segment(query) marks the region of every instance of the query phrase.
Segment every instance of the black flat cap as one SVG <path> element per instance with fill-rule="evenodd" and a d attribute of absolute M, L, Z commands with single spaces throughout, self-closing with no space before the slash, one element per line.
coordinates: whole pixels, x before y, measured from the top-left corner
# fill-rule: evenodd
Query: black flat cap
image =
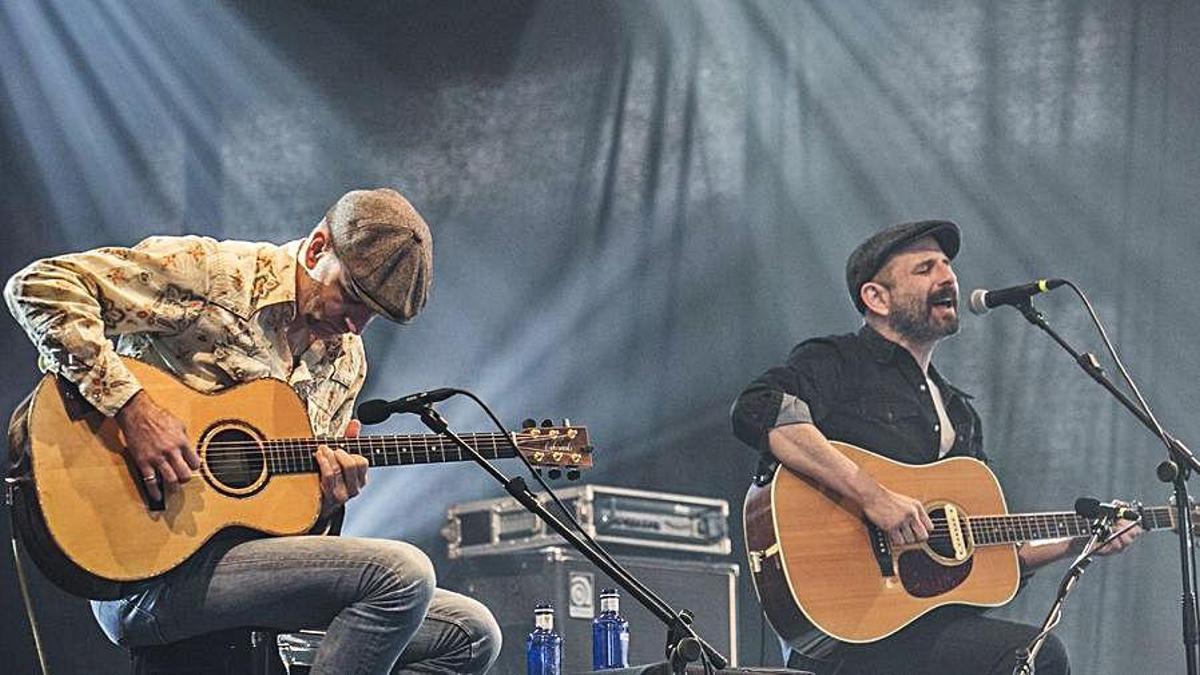
<path fill-rule="evenodd" d="M 846 265 L 846 278 L 848 290 L 859 313 L 865 313 L 866 308 L 861 299 L 859 292 L 862 286 L 873 278 L 897 250 L 925 236 L 933 236 L 948 258 L 953 259 L 960 249 L 960 229 L 954 222 L 943 220 L 923 220 L 893 225 L 875 234 L 862 243 L 851 253 Z"/>

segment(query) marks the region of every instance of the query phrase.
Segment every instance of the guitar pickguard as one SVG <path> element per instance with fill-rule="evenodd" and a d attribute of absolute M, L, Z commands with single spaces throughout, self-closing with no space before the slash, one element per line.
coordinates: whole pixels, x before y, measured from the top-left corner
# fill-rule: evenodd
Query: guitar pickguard
<path fill-rule="evenodd" d="M 899 555 L 897 563 L 902 584 L 907 592 L 915 597 L 926 598 L 938 596 L 953 590 L 965 581 L 970 574 L 973 564 L 973 558 L 968 558 L 961 564 L 949 566 L 935 560 L 922 551 L 910 550 Z"/>

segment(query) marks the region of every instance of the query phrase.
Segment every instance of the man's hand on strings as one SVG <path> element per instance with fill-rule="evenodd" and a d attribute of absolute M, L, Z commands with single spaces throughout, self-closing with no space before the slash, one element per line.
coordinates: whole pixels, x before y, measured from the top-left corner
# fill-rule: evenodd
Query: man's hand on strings
<path fill-rule="evenodd" d="M 928 540 L 933 529 L 934 525 L 919 500 L 892 491 L 880 485 L 878 489 L 863 505 L 864 513 L 871 522 L 886 532 L 893 545 L 915 544 Z"/>
<path fill-rule="evenodd" d="M 190 480 L 193 471 L 200 469 L 200 458 L 188 439 L 186 427 L 180 419 L 154 402 L 143 389 L 133 396 L 118 412 L 115 419 L 124 437 L 126 454 L 135 466 L 151 500 L 158 501 L 164 497 L 160 488 L 171 489 Z"/>
<path fill-rule="evenodd" d="M 327 517 L 338 507 L 359 494 L 367 481 L 367 470 L 370 464 L 365 456 L 348 453 L 340 448 L 333 449 L 322 443 L 314 453 L 319 468 L 322 497 L 322 516 Z M 361 431 L 361 423 L 355 419 L 350 421 L 344 433 L 345 438 L 357 438 Z"/>

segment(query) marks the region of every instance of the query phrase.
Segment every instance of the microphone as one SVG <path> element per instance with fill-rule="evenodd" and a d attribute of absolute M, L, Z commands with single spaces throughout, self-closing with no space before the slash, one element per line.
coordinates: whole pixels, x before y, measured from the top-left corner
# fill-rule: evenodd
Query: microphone
<path fill-rule="evenodd" d="M 1116 520 L 1122 519 L 1132 521 L 1140 520 L 1141 514 L 1138 509 L 1116 502 L 1105 503 L 1091 497 L 1080 497 L 1075 502 L 1075 510 L 1078 515 L 1093 520 L 1101 518 Z"/>
<path fill-rule="evenodd" d="M 1047 292 L 1066 283 L 1064 279 L 1042 279 L 1032 283 L 994 290 L 977 289 L 971 292 L 969 300 L 969 308 L 975 315 L 983 315 L 991 309 L 1003 305 L 1016 305 L 1035 295 Z"/>
<path fill-rule="evenodd" d="M 374 399 L 362 402 L 357 408 L 356 415 L 360 422 L 368 425 L 381 423 L 393 414 L 400 413 L 417 413 L 430 404 L 444 400 L 456 394 L 458 390 L 451 388 L 440 388 L 432 390 L 413 394 L 391 401 L 380 399 Z"/>

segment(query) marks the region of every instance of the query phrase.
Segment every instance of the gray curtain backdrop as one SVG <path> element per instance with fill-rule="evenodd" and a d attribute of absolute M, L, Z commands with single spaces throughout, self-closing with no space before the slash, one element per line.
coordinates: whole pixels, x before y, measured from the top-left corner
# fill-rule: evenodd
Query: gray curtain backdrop
<path fill-rule="evenodd" d="M 33 258 L 102 245 L 129 245 L 154 232 L 282 241 L 303 235 L 346 188 L 396 185 L 420 208 L 436 232 L 436 279 L 429 309 L 407 328 L 375 323 L 365 335 L 372 370 L 364 397 L 393 396 L 441 384 L 470 387 L 507 419 L 565 417 L 590 428 L 600 452 L 589 482 L 726 497 L 738 513 L 754 456 L 728 432 L 727 407 L 740 388 L 806 336 L 855 330 L 860 322 L 844 290 L 843 263 L 854 244 L 885 223 L 924 217 L 952 217 L 964 227 L 964 250 L 955 262 L 963 290 L 1065 276 L 1086 289 L 1161 421 L 1185 441 L 1198 439 L 1194 284 L 1200 180 L 1200 7 L 1190 2 L 1109 1 L 919 2 L 646 2 L 141 3 L 20 0 L 0 5 L 0 219 L 5 222 L 0 270 L 7 277 Z M 1080 494 L 1166 503 L 1167 491 L 1153 476 L 1162 448 L 1056 347 L 1009 309 L 964 324 L 934 357 L 944 374 L 977 397 L 989 450 L 1013 511 L 1068 509 Z M 1130 552 L 1090 567 L 1058 628 L 1080 673 L 1181 672 L 1177 554 L 1173 537 L 1155 533 Z M 349 511 L 350 533 L 405 537 L 444 557 L 438 529 L 451 503 L 502 494 L 483 473 L 465 465 L 381 471 Z M 120 650 L 105 647 L 82 606 L 34 579 L 55 672 L 86 672 L 102 660 L 120 668 Z M 10 559 L 0 576 L 4 662 L 34 668 Z M 33 350 L 11 320 L 2 324 L 6 411 L 37 381 Z M 1100 352 L 1100 342 L 1074 297 L 1065 288 L 1037 301 L 1055 326 L 1082 349 Z M 778 662 L 743 573 L 741 663 Z M 1043 571 L 1001 615 L 1039 622 L 1049 604 L 1061 566 Z M 452 403 L 445 414 L 463 429 L 485 429 L 480 413 Z M 382 425 L 385 432 L 418 431 L 408 419 Z"/>

